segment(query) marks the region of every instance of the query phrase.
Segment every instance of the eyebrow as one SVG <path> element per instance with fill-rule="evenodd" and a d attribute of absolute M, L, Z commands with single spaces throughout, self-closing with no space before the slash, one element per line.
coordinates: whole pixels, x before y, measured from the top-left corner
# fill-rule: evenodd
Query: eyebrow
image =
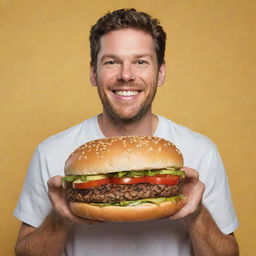
<path fill-rule="evenodd" d="M 109 58 L 116 59 L 117 57 L 115 55 L 111 54 L 105 54 L 107 55 L 103 55 L 100 60 L 101 61 L 105 60 L 103 59 Z"/>
<path fill-rule="evenodd" d="M 107 55 L 103 55 L 100 60 L 100 61 L 104 61 L 103 60 L 108 58 L 115 59 L 119 59 L 119 57 L 113 54 L 105 54 Z M 133 56 L 137 59 L 144 58 L 146 57 L 151 59 L 152 61 L 153 57 L 151 55 L 147 54 L 141 54 Z"/>

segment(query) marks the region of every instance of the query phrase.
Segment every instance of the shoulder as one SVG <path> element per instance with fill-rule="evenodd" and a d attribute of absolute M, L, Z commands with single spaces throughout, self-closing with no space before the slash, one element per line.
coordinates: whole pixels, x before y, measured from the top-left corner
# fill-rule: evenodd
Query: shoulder
<path fill-rule="evenodd" d="M 187 127 L 183 126 L 163 117 L 160 117 L 160 123 L 162 127 L 160 135 L 161 136 L 175 144 L 182 154 L 184 159 L 184 165 L 196 169 L 200 172 L 203 171 L 205 176 L 209 166 L 210 162 L 211 162 L 214 155 L 218 155 L 218 150 L 216 145 L 210 138 Z"/>
<path fill-rule="evenodd" d="M 91 129 L 90 125 L 93 125 L 94 119 L 97 117 L 93 117 L 89 119 L 88 119 L 65 130 L 49 137 L 42 141 L 38 146 L 38 151 L 47 156 L 48 155 L 57 155 L 59 156 L 64 155 L 64 157 L 66 157 L 71 153 L 72 153 L 74 149 L 78 147 L 92 138 L 92 134 L 90 133 Z"/>
<path fill-rule="evenodd" d="M 164 117 L 159 117 L 161 120 L 161 124 L 166 127 L 164 127 L 166 135 L 172 138 L 174 144 L 181 145 L 186 145 L 186 147 L 196 147 L 194 146 L 202 147 L 205 149 L 209 149 L 216 148 L 215 144 L 211 139 L 204 135 L 189 128 L 184 126 Z"/>

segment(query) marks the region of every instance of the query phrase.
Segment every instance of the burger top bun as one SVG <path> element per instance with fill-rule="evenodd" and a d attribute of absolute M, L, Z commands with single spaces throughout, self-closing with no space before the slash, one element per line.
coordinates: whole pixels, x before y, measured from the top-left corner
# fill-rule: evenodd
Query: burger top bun
<path fill-rule="evenodd" d="M 170 142 L 164 139 L 152 136 L 122 136 L 120 137 L 112 137 L 100 139 L 88 142 L 77 149 L 70 155 L 65 164 L 65 170 L 64 168 L 65 175 L 91 175 L 100 174 L 123 171 L 153 169 L 158 169 L 172 167 L 183 167 L 183 158 L 181 152 Z"/>

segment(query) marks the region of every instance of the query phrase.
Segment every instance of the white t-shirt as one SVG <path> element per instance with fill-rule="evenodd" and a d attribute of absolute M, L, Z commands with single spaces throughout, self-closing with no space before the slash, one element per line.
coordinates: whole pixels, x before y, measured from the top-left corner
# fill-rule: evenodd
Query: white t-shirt
<path fill-rule="evenodd" d="M 181 256 L 190 255 L 190 239 L 184 224 L 181 220 L 173 221 L 166 219 L 135 223 L 105 223 L 94 225 L 75 225 L 70 233 L 65 247 L 65 251 L 63 255 L 74 256 L 128 256 L 132 255 L 145 256 L 151 255 L 158 256 L 177 255 Z M 93 117 L 63 132 L 48 138 L 38 146 L 33 156 L 19 201 L 15 210 L 14 215 L 23 222 L 36 227 L 40 226 L 52 207 L 47 195 L 47 182 L 50 177 L 57 175 L 64 175 L 63 171 L 65 162 L 69 155 L 79 146 L 88 141 L 104 137 L 98 125 L 97 117 Z M 223 165 L 216 146 L 206 137 L 194 132 L 163 117 L 158 116 L 159 120 L 158 128 L 153 135 L 164 138 L 172 142 L 179 148 L 183 155 L 186 166 L 196 169 L 200 174 L 200 179 L 206 186 L 203 198 L 203 202 L 210 212 L 222 232 L 226 234 L 232 233 L 237 227 L 238 223 L 236 215 L 232 205 L 228 183 Z"/>

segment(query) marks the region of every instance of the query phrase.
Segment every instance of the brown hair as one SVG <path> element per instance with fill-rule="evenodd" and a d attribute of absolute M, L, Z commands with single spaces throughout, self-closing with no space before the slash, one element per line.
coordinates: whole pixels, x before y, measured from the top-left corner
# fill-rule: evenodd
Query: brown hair
<path fill-rule="evenodd" d="M 165 46 L 166 38 L 166 34 L 163 29 L 158 20 L 143 12 L 139 12 L 135 9 L 121 9 L 111 12 L 109 12 L 98 20 L 96 24 L 92 26 L 89 39 L 90 40 L 91 60 L 91 64 L 96 71 L 97 60 L 97 56 L 100 49 L 100 38 L 105 34 L 111 31 L 126 28 L 134 28 L 145 31 L 151 35 L 155 43 L 156 49 L 157 58 L 159 68 L 164 62 Z"/>

